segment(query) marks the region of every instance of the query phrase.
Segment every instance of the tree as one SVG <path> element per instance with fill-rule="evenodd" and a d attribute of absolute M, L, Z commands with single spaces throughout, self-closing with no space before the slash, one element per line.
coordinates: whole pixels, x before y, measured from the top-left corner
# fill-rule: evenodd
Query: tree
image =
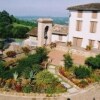
<path fill-rule="evenodd" d="M 11 18 L 12 22 L 16 22 L 17 19 L 12 15 L 9 17 Z"/>
<path fill-rule="evenodd" d="M 88 68 L 90 67 L 80 65 L 80 66 L 75 68 L 74 73 L 75 74 L 77 78 L 81 79 L 85 78 L 90 77 L 91 73 L 91 68 Z"/>
<path fill-rule="evenodd" d="M 44 47 L 38 47 L 36 50 L 36 54 L 40 57 L 41 61 L 41 64 L 44 60 L 45 62 L 48 58 L 48 50 Z"/>
<path fill-rule="evenodd" d="M 10 14 L 5 11 L 2 11 L 0 14 L 0 29 L 1 37 L 4 38 L 8 37 L 8 36 L 12 36 L 11 33 L 11 31 L 13 27 L 11 26 L 13 22 L 12 21 L 12 20 L 9 15 Z M 9 34 L 10 34 L 11 35 L 9 35 Z"/>
<path fill-rule="evenodd" d="M 64 55 L 64 62 L 65 68 L 69 68 L 73 66 L 73 60 L 70 54 L 68 53 Z"/>
<path fill-rule="evenodd" d="M 37 26 L 36 23 L 27 21 L 20 20 L 16 18 L 12 15 L 8 15 L 10 14 L 8 12 L 4 10 L 5 11 L 0 12 L 0 37 L 3 38 L 9 38 L 7 37 L 12 38 L 25 38 L 26 37 L 26 33 L 29 31 L 29 27 L 26 26 L 35 27 Z M 22 24 L 18 26 L 14 26 L 14 23 L 20 24 Z M 25 26 L 27 27 L 24 27 Z"/>
<path fill-rule="evenodd" d="M 16 37 L 19 38 L 25 38 L 26 36 L 26 34 L 29 30 L 29 28 L 21 26 L 16 26 L 18 27 L 14 27 L 12 31 L 13 33 L 13 37 L 16 38 Z"/>
<path fill-rule="evenodd" d="M 95 57 L 89 57 L 85 60 L 85 64 L 92 68 L 93 69 L 100 69 L 100 54 Z"/>
<path fill-rule="evenodd" d="M 4 41 L 0 41 L 0 50 L 3 50 L 4 45 Z"/>

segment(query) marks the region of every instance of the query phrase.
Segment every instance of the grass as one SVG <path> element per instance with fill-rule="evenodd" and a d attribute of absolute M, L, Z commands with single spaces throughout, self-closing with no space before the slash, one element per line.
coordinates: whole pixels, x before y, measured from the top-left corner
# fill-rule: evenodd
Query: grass
<path fill-rule="evenodd" d="M 15 39 L 16 42 L 21 42 L 25 39 Z"/>
<path fill-rule="evenodd" d="M 13 23 L 14 28 L 15 27 L 19 26 L 28 27 L 30 30 L 32 27 L 33 26 L 22 25 L 24 24 Z"/>
<path fill-rule="evenodd" d="M 97 82 L 100 82 L 100 76 L 95 74 L 92 74 L 91 77 L 92 78 Z"/>

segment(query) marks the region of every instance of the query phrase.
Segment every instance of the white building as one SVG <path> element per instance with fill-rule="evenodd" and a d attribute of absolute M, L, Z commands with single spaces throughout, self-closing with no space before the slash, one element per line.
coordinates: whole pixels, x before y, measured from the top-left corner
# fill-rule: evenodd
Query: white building
<path fill-rule="evenodd" d="M 76 6 L 70 7 L 68 9 L 70 12 L 69 30 L 68 42 L 69 41 L 71 41 L 73 45 L 73 46 L 77 47 L 81 47 L 86 48 L 87 45 L 91 45 L 92 47 L 100 50 L 100 3 L 91 3 L 93 4 L 88 4 Z"/>
<path fill-rule="evenodd" d="M 51 38 L 52 42 L 67 42 L 68 30 L 68 26 L 64 25 L 54 24 L 53 28 L 52 29 L 52 40 Z"/>
<path fill-rule="evenodd" d="M 38 21 L 38 28 L 33 28 L 30 32 L 26 33 L 29 35 L 29 39 L 28 40 L 32 39 L 30 40 L 34 41 L 34 39 L 37 40 L 37 46 L 43 46 L 45 44 L 50 44 L 52 42 L 67 42 L 68 28 L 68 26 L 64 25 L 57 24 L 53 24 L 53 20 L 49 18 L 39 18 Z"/>

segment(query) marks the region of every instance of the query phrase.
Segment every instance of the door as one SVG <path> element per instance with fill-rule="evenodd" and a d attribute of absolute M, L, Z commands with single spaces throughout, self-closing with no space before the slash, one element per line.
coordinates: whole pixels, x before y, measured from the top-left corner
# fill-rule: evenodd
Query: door
<path fill-rule="evenodd" d="M 77 38 L 77 46 L 80 47 L 81 47 L 82 42 L 82 38 Z"/>
<path fill-rule="evenodd" d="M 98 43 L 98 48 L 100 51 L 100 40 Z"/>
<path fill-rule="evenodd" d="M 73 40 L 73 46 L 81 47 L 82 42 L 82 38 L 80 38 L 74 37 Z"/>
<path fill-rule="evenodd" d="M 77 38 L 75 37 L 73 37 L 73 46 L 77 46 Z"/>

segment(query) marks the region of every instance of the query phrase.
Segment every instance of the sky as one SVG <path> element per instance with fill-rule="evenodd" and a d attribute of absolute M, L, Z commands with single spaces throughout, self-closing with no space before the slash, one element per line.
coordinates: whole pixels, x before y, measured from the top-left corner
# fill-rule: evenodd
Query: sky
<path fill-rule="evenodd" d="M 68 11 L 66 11 L 67 7 L 81 4 L 92 3 L 99 2 L 100 4 L 100 0 L 0 0 L 0 11 L 5 10 L 9 12 L 9 13 L 14 15 L 17 16 L 50 16 L 61 17 L 65 17 L 67 15 Z"/>

